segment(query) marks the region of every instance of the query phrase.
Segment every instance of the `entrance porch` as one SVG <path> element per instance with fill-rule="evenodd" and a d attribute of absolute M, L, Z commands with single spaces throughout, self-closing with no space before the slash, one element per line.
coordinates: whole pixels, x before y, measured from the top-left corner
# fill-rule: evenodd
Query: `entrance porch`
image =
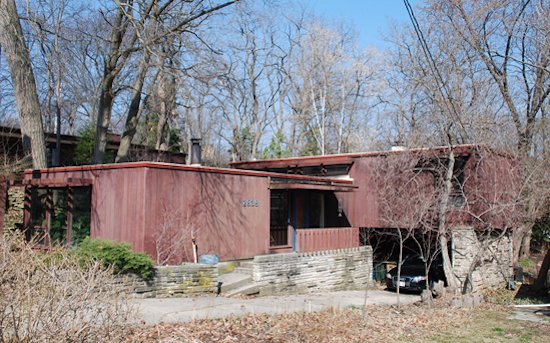
<path fill-rule="evenodd" d="M 346 214 L 337 197 L 337 192 L 348 192 L 353 191 L 353 187 L 334 186 L 325 184 L 320 185 L 299 183 L 293 183 L 272 181 L 270 195 L 270 253 L 299 252 L 308 252 L 349 248 L 359 246 L 359 230 L 351 226 Z"/>

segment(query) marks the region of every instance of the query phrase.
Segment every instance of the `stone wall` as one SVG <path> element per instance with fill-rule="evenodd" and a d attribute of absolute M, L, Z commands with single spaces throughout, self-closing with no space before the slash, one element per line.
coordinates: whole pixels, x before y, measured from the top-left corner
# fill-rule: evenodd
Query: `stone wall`
<path fill-rule="evenodd" d="M 345 290 L 360 289 L 372 285 L 372 249 L 369 245 L 363 247 L 312 253 L 290 253 L 255 256 L 253 263 L 253 279 L 260 289 L 260 295 L 306 293 L 333 290 Z"/>
<path fill-rule="evenodd" d="M 475 263 L 471 277 L 471 281 L 468 285 L 474 293 L 489 288 L 505 287 L 507 281 L 512 274 L 512 243 L 508 234 L 500 236 L 495 233 L 490 235 L 482 234 L 478 234 L 470 227 L 452 228 L 452 257 L 454 272 L 464 286 L 467 279 L 469 270 L 473 263 Z"/>
<path fill-rule="evenodd" d="M 156 267 L 154 274 L 149 280 L 144 281 L 138 276 L 123 276 L 119 278 L 119 282 L 123 283 L 134 296 L 140 298 L 169 297 L 175 297 L 198 293 L 216 292 L 218 279 L 218 270 L 217 266 L 197 264 L 193 264 L 189 263 L 175 266 L 164 266 Z"/>
<path fill-rule="evenodd" d="M 24 186 L 10 186 L 7 191 L 7 201 L 8 205 L 4 219 L 4 229 L 15 229 L 17 225 L 23 223 L 24 197 Z"/>

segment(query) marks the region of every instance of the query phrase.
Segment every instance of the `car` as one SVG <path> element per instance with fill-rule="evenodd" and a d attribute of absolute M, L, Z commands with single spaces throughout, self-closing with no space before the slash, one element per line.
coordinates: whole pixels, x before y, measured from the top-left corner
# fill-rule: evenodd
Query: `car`
<path fill-rule="evenodd" d="M 422 256 L 414 255 L 404 257 L 402 264 L 399 283 L 400 290 L 404 290 L 416 292 L 420 292 L 426 288 L 426 277 L 424 261 Z M 428 275 L 430 286 L 432 286 L 439 281 L 445 281 L 444 273 L 442 265 L 438 260 L 433 262 Z M 398 283 L 397 276 L 398 268 L 394 266 L 386 275 L 386 285 L 389 290 L 396 290 Z"/>

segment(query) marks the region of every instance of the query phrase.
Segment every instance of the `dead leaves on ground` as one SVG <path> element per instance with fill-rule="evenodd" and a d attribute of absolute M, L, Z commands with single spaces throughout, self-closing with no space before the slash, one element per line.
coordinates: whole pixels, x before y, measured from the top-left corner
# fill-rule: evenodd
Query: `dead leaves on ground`
<path fill-rule="evenodd" d="M 400 311 L 393 307 L 368 307 L 365 321 L 361 309 L 332 309 L 311 313 L 293 313 L 278 315 L 250 315 L 213 320 L 198 320 L 191 323 L 175 324 L 162 324 L 134 329 L 133 335 L 127 341 L 137 342 L 282 342 L 377 342 L 385 340 L 420 340 L 448 327 L 464 322 L 468 316 L 468 310 L 453 309 L 442 307 L 429 309 L 421 305 L 404 306 Z"/>

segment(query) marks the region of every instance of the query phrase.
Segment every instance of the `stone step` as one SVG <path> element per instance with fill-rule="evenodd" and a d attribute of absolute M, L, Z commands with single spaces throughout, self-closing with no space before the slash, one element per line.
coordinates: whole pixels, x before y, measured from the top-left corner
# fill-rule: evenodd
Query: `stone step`
<path fill-rule="evenodd" d="M 229 291 L 225 294 L 226 296 L 243 295 L 249 295 L 258 294 L 260 290 L 260 288 L 257 284 L 253 283 L 249 283 L 251 284 L 243 285 L 243 286 Z"/>
<path fill-rule="evenodd" d="M 250 274 L 242 273 L 235 272 L 224 274 L 219 276 L 219 280 L 222 284 L 221 290 L 223 294 L 227 292 L 244 286 L 252 283 L 252 278 Z"/>

